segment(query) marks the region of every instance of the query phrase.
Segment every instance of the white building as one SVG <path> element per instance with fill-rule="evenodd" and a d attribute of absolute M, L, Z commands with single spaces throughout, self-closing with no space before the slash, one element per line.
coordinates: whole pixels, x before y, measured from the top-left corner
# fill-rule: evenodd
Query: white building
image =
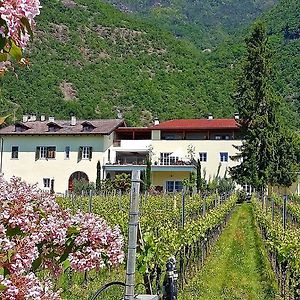
<path fill-rule="evenodd" d="M 97 171 L 97 162 L 100 161 L 102 169 L 101 175 L 102 179 L 115 176 L 115 174 L 131 171 L 135 169 L 145 170 L 147 156 L 151 155 L 152 167 L 152 183 L 159 190 L 172 191 L 181 189 L 182 180 L 189 177 L 189 173 L 195 170 L 195 165 L 191 162 L 191 158 L 201 161 L 202 169 L 206 179 L 213 178 L 219 169 L 219 175 L 223 177 L 228 168 L 237 164 L 230 159 L 237 151 L 234 145 L 240 145 L 239 129 L 235 119 L 203 119 L 173 120 L 160 123 L 157 120 L 153 126 L 141 128 L 133 127 L 127 127 L 123 119 L 78 121 L 74 117 L 69 121 L 57 121 L 52 118 L 46 121 L 36 121 L 36 118 L 26 119 L 12 126 L 0 129 L 1 147 L 0 173 L 7 179 L 13 176 L 18 176 L 30 183 L 37 183 L 41 189 L 52 189 L 58 193 L 63 193 L 67 190 L 73 190 L 73 179 L 84 179 L 95 183 Z"/>
<path fill-rule="evenodd" d="M 97 162 L 103 160 L 113 142 L 114 130 L 120 126 L 124 126 L 124 120 L 119 119 L 111 120 L 102 120 L 78 121 L 74 117 L 68 121 L 57 121 L 52 118 L 46 121 L 36 121 L 35 118 L 31 121 L 25 118 L 23 121 L 7 127 L 0 130 L 1 144 L 0 172 L 7 179 L 13 176 L 17 176 L 30 183 L 37 183 L 40 188 L 47 190 L 53 189 L 55 192 L 64 193 L 67 189 L 72 189 L 74 179 L 85 179 L 95 183 L 97 172 Z"/>

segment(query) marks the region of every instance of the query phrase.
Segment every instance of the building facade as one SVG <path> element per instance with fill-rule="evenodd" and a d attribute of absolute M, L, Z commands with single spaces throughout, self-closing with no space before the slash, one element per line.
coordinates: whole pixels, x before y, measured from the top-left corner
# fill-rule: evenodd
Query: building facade
<path fill-rule="evenodd" d="M 202 175 L 206 180 L 213 179 L 216 174 L 223 177 L 231 167 L 239 163 L 230 159 L 238 152 L 234 146 L 241 145 L 238 125 L 235 119 L 188 119 L 172 120 L 160 123 L 156 120 L 154 125 L 149 127 L 127 127 L 123 119 L 101 120 L 77 120 L 73 117 L 70 121 L 57 121 L 52 118 L 37 121 L 35 118 L 24 118 L 22 122 L 0 129 L 1 147 L 1 158 L 0 171 L 7 180 L 13 176 L 18 176 L 30 183 L 37 183 L 40 188 L 47 190 L 53 190 L 57 193 L 64 193 L 73 189 L 74 180 L 79 178 L 95 183 L 97 174 L 97 162 L 100 161 L 101 167 L 101 179 L 112 178 L 117 174 L 124 173 L 130 173 L 133 169 L 145 170 L 147 157 L 151 157 L 152 183 L 158 191 L 179 191 L 182 187 L 182 180 L 188 178 L 190 173 L 195 171 L 195 161 L 200 160 L 202 168 Z"/>
<path fill-rule="evenodd" d="M 124 120 L 98 120 L 84 121 L 73 118 L 69 121 L 56 121 L 52 118 L 49 120 L 36 121 L 35 119 L 31 120 L 24 120 L 12 126 L 9 126 L 0 130 L 1 144 L 1 150 L 0 171 L 6 179 L 15 176 L 20 177 L 24 180 L 32 184 L 37 183 L 39 188 L 46 190 L 52 190 L 58 193 L 65 193 L 66 190 L 72 190 L 76 178 L 78 180 L 83 179 L 92 182 L 96 181 L 97 172 L 96 170 L 98 160 L 102 161 L 106 153 L 113 142 L 114 130 L 120 126 L 124 126 Z"/>

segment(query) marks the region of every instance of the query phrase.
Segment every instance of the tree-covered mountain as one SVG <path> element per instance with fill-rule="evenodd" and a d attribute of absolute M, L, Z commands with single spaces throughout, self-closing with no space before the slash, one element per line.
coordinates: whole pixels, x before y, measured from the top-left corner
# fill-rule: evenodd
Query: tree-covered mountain
<path fill-rule="evenodd" d="M 222 41 L 232 39 L 234 35 L 241 31 L 241 29 L 246 27 L 264 12 L 269 10 L 278 0 L 192 0 L 121 0 L 105 0 L 125 12 L 139 15 L 147 20 L 171 31 L 177 38 L 186 38 L 194 43 L 202 49 L 209 48 L 216 46 Z"/>
<path fill-rule="evenodd" d="M 129 125 L 147 125 L 155 115 L 161 119 L 205 117 L 208 113 L 212 113 L 217 117 L 231 117 L 235 111 L 231 97 L 235 89 L 235 80 L 239 73 L 241 58 L 244 50 L 241 37 L 218 44 L 213 50 L 202 51 L 193 43 L 184 39 L 179 39 L 153 22 L 142 20 L 136 16 L 122 12 L 110 5 L 96 0 L 61 0 L 47 1 L 43 0 L 41 14 L 37 20 L 38 27 L 31 47 L 26 54 L 30 57 L 30 65 L 26 68 L 16 68 L 17 77 L 11 72 L 6 74 L 2 80 L 1 115 L 14 111 L 19 116 L 24 113 L 39 113 L 54 116 L 58 118 L 67 118 L 71 113 L 83 118 L 100 118 L 115 117 L 118 110 L 123 111 Z M 299 39 L 287 37 L 285 22 L 289 17 L 290 30 L 297 28 L 299 8 L 295 0 L 284 0 L 263 16 L 268 24 L 272 46 L 277 52 L 275 61 L 279 68 L 279 76 L 274 86 L 287 101 L 283 103 L 282 110 L 292 123 L 299 117 L 294 112 L 299 106 L 299 65 Z M 282 20 L 282 25 L 278 26 L 274 19 Z M 285 4 L 294 2 L 294 7 Z"/>

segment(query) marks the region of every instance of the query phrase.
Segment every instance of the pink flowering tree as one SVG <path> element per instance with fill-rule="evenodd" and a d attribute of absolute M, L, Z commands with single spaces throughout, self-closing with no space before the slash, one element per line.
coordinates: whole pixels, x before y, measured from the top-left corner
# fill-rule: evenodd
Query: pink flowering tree
<path fill-rule="evenodd" d="M 0 72 L 3 73 L 10 64 L 10 60 L 15 60 L 21 63 L 25 63 L 22 57 L 22 51 L 26 46 L 32 35 L 32 31 L 35 25 L 34 18 L 39 15 L 41 6 L 39 0 L 0 0 Z"/>
<path fill-rule="evenodd" d="M 0 299 L 6 300 L 15 299 L 33 299 L 50 300 L 60 299 L 59 292 L 53 290 L 53 286 L 50 280 L 41 280 L 37 275 L 37 271 L 42 270 L 48 274 L 53 274 L 57 276 L 62 273 L 65 268 L 69 267 L 76 271 L 85 271 L 102 268 L 106 266 L 116 266 L 124 261 L 123 244 L 123 238 L 118 227 L 110 228 L 104 220 L 97 215 L 78 213 L 73 215 L 67 210 L 62 209 L 56 202 L 54 196 L 38 190 L 36 186 L 31 186 L 17 178 L 12 178 L 9 183 L 0 176 Z"/>

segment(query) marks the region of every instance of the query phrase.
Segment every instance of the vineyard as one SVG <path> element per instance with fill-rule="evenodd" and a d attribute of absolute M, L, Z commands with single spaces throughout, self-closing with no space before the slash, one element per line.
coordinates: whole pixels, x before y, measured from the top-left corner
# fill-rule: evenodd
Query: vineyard
<path fill-rule="evenodd" d="M 138 194 L 140 204 L 137 246 L 135 284 L 135 294 L 159 295 L 160 299 L 165 299 L 166 269 L 166 262 L 171 258 L 176 261 L 176 283 L 179 300 L 206 299 L 300 299 L 300 253 L 299 249 L 300 237 L 300 202 L 298 197 L 283 198 L 275 194 L 263 201 L 259 194 L 252 195 L 251 201 L 243 194 L 228 193 L 220 195 L 216 192 L 204 195 L 187 192 L 153 195 L 146 192 Z M 126 254 L 128 246 L 128 219 L 133 195 L 114 191 L 95 195 L 92 191 L 79 194 L 72 194 L 54 199 L 51 195 L 43 193 L 16 179 L 12 179 L 11 183 L 1 182 L 2 209 L 1 246 L 2 278 L 6 276 L 12 280 L 2 279 L 0 294 L 2 299 L 16 299 L 5 296 L 15 291 L 6 288 L 10 283 L 21 284 L 13 281 L 15 275 L 24 277 L 24 282 L 30 283 L 30 275 L 35 281 L 40 280 L 40 289 L 50 290 L 39 299 L 91 299 L 95 300 L 124 299 L 126 268 Z M 101 260 L 97 255 L 97 244 L 101 247 Z M 30 242 L 37 241 L 37 253 Z M 12 215 L 17 206 L 19 215 Z M 22 218 L 26 214 L 31 217 Z M 28 247 L 24 246 L 27 241 Z"/>
<path fill-rule="evenodd" d="M 138 283 L 140 283 L 138 290 L 143 293 L 155 293 L 161 291 L 165 274 L 165 264 L 170 256 L 175 256 L 179 275 L 179 286 L 183 287 L 187 282 L 202 266 L 212 246 L 224 227 L 237 201 L 236 195 L 225 196 L 221 197 L 215 194 L 204 198 L 197 195 L 190 196 L 179 193 L 169 195 L 153 196 L 145 194 L 141 198 L 140 232 L 138 253 L 137 257 Z M 74 212 L 78 209 L 85 211 L 91 211 L 104 217 L 112 226 L 119 223 L 123 236 L 127 236 L 128 227 L 129 195 L 111 195 L 93 197 L 75 196 L 59 199 L 59 203 L 64 207 L 71 208 Z M 74 283 L 86 280 L 90 295 L 80 295 L 84 297 L 91 296 L 101 285 L 109 281 L 104 274 L 96 274 L 91 273 L 75 279 Z M 120 267 L 120 270 L 110 272 L 109 276 L 117 276 L 113 279 L 124 280 L 125 274 L 125 268 Z M 68 282 L 69 285 L 71 273 L 63 276 L 62 283 Z M 72 299 L 73 295 L 68 293 L 67 298 Z M 184 216 L 183 213 L 183 203 L 184 205 Z"/>

